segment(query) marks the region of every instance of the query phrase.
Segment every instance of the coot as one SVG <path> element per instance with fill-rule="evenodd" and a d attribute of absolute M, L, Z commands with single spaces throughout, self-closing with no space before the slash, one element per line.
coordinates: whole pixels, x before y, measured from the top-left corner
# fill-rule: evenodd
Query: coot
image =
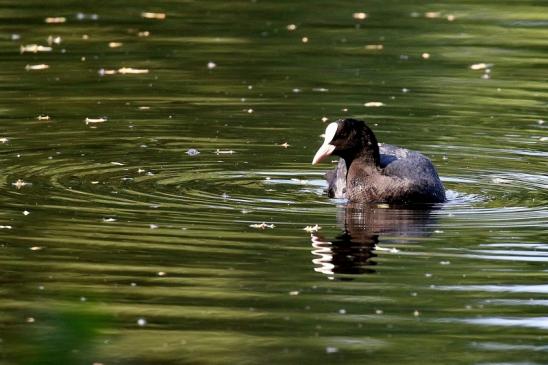
<path fill-rule="evenodd" d="M 329 196 L 337 198 L 345 198 L 352 202 L 404 204 L 424 204 L 445 202 L 445 190 L 431 161 L 426 157 L 418 152 L 390 145 L 383 144 L 379 145 L 373 132 L 363 121 L 352 119 L 341 119 L 328 125 L 325 132 L 325 140 L 313 158 L 312 164 L 316 164 L 329 155 L 335 155 L 341 158 L 336 168 L 326 174 Z"/>

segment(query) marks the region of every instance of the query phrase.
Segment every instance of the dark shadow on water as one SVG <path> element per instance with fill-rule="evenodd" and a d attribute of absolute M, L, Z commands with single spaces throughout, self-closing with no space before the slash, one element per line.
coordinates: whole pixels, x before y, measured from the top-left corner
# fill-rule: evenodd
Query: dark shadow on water
<path fill-rule="evenodd" d="M 324 274 L 330 279 L 347 280 L 353 280 L 352 275 L 367 274 L 375 273 L 375 261 L 377 245 L 383 241 L 383 236 L 400 237 L 426 237 L 430 235 L 436 222 L 436 217 L 430 213 L 438 207 L 420 207 L 390 208 L 357 204 L 340 205 L 337 215 L 337 223 L 344 229 L 341 234 L 330 240 L 317 233 L 311 235 L 313 262 L 315 266 L 314 270 Z"/>

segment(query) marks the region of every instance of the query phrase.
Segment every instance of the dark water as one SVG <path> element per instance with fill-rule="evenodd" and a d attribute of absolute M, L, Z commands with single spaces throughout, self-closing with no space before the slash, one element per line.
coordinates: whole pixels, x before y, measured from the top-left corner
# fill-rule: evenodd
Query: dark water
<path fill-rule="evenodd" d="M 547 6 L 543 1 L 445 1 L 440 3 L 387 1 L 299 1 L 115 2 L 51 1 L 0 1 L 0 139 L 1 184 L 0 357 L 1 364 L 267 364 L 369 363 L 378 364 L 542 364 L 548 360 L 548 233 L 548 141 Z M 326 198 L 322 176 L 330 164 L 309 165 L 327 121 L 346 116 L 367 119 L 381 141 L 421 151 L 433 160 L 448 190 L 449 202 L 429 210 L 350 206 Z M 47 17 L 65 17 L 64 23 L 46 23 Z M 302 228 L 318 224 L 322 229 L 312 234 Z"/>

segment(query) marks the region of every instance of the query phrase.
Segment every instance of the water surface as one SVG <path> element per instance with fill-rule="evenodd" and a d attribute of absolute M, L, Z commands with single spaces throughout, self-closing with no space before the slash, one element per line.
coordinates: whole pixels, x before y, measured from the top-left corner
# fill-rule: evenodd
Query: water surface
<path fill-rule="evenodd" d="M 131 2 L 125 5 L 77 1 L 44 3 L 0 1 L 0 190 L 1 293 L 0 362 L 7 364 L 68 363 L 141 364 L 370 363 L 537 364 L 546 362 L 547 300 L 548 158 L 546 52 L 546 5 L 540 2 L 373 1 L 365 4 L 348 1 Z M 325 197 L 323 174 L 331 165 L 309 165 L 327 122 L 342 117 L 367 119 L 380 141 L 419 150 L 433 160 L 448 191 L 449 202 L 425 210 L 349 205 Z M 319 225 L 318 232 L 306 232 L 303 227 Z"/>

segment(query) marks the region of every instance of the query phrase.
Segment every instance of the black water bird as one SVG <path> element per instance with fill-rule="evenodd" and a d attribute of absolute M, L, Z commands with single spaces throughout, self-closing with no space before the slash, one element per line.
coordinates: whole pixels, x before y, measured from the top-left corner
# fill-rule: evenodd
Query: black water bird
<path fill-rule="evenodd" d="M 335 155 L 341 158 L 336 168 L 326 174 L 329 196 L 337 198 L 345 198 L 352 202 L 402 204 L 427 204 L 444 202 L 446 198 L 444 187 L 431 161 L 426 157 L 418 152 L 386 144 L 379 145 L 373 131 L 362 121 L 351 119 L 341 119 L 328 125 L 325 132 L 325 139 L 323 144 L 316 153 L 311 164 L 316 164 L 329 155 Z"/>

